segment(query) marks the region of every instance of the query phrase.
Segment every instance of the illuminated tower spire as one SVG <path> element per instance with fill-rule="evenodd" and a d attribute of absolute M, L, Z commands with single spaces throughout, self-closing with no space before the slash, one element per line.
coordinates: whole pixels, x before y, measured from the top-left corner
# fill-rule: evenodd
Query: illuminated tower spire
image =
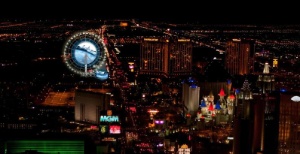
<path fill-rule="evenodd" d="M 222 98 L 224 98 L 225 94 L 224 89 L 222 87 L 218 95 Z"/>
<path fill-rule="evenodd" d="M 217 110 L 221 110 L 220 102 L 219 99 L 216 103 L 215 108 Z"/>
<path fill-rule="evenodd" d="M 206 107 L 207 107 L 206 104 L 206 103 L 203 99 L 201 102 L 201 106 L 200 104 L 201 108 Z"/>
<path fill-rule="evenodd" d="M 244 97 L 245 100 L 252 99 L 253 99 L 252 96 L 251 88 L 250 87 L 250 82 L 249 84 L 248 79 L 245 79 L 245 80 L 241 89 L 242 89 Z"/>

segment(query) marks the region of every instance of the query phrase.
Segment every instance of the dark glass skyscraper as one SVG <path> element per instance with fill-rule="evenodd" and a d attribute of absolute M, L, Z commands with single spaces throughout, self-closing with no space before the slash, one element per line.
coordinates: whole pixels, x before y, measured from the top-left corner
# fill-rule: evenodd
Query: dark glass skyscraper
<path fill-rule="evenodd" d="M 259 88 L 259 91 L 254 93 L 251 89 L 247 79 L 245 81 L 241 91 L 237 95 L 237 101 L 234 119 L 234 145 L 233 150 L 234 154 L 253 154 L 260 153 L 273 154 L 277 153 L 278 139 L 278 128 L 279 102 L 279 96 L 275 88 L 275 81 L 274 74 L 269 72 L 269 66 L 266 62 L 265 67 L 262 73 L 258 74 L 258 78 L 255 85 Z"/>
<path fill-rule="evenodd" d="M 253 101 L 253 97 L 248 80 L 246 79 L 244 82 L 240 92 L 238 93 L 237 94 L 237 98 L 234 111 L 234 136 L 233 153 L 236 154 L 251 154 L 252 152 L 253 131 L 254 126 L 253 125 L 253 117 L 254 113 L 253 106 L 254 105 Z"/>

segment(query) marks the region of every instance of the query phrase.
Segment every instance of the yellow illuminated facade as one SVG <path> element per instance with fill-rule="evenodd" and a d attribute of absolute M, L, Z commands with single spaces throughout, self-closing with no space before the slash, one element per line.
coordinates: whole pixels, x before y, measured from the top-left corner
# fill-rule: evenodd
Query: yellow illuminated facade
<path fill-rule="evenodd" d="M 254 54 L 254 50 L 255 44 L 252 40 L 250 41 L 246 40 L 232 39 L 234 40 L 227 41 L 226 50 L 225 66 L 228 71 L 231 75 L 243 75 L 251 73 L 254 63 L 253 64 Z"/>
<path fill-rule="evenodd" d="M 190 75 L 192 70 L 192 44 L 189 39 L 171 39 L 162 37 L 160 38 L 144 38 L 141 44 L 140 53 L 141 51 L 140 57 L 141 61 L 140 62 L 140 74 L 155 75 L 165 76 L 165 77 L 169 76 Z"/>
<path fill-rule="evenodd" d="M 300 102 L 296 101 L 294 101 L 290 98 L 295 97 L 295 94 L 281 94 L 280 97 L 280 103 L 279 124 L 279 134 L 278 138 L 279 142 L 278 149 L 279 149 L 278 153 L 283 154 L 292 154 L 299 153 L 300 149 L 300 113 L 299 115 L 300 109 Z M 300 94 L 297 94 L 296 96 L 300 97 Z"/>
<path fill-rule="evenodd" d="M 278 59 L 273 59 L 273 67 L 278 67 Z"/>
<path fill-rule="evenodd" d="M 144 38 L 144 40 L 142 44 L 141 45 L 141 53 L 140 55 L 141 57 L 140 74 L 155 75 L 161 75 L 166 76 L 168 73 L 168 55 L 169 57 L 168 50 L 168 43 L 166 39 L 150 38 Z"/>

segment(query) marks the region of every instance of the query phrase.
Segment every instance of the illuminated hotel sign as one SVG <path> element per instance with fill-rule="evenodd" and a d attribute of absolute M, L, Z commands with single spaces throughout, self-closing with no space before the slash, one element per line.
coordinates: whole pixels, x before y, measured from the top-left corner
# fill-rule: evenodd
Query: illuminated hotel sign
<path fill-rule="evenodd" d="M 119 122 L 119 117 L 117 116 L 107 116 L 103 115 L 101 116 L 100 117 L 100 122 Z"/>
<path fill-rule="evenodd" d="M 103 141 L 116 141 L 116 138 L 110 137 L 106 137 L 101 140 Z"/>
<path fill-rule="evenodd" d="M 119 122 L 119 117 L 117 116 L 113 116 L 112 114 L 112 110 L 107 110 L 107 115 L 101 115 L 100 118 L 100 122 Z"/>
<path fill-rule="evenodd" d="M 121 126 L 117 125 L 110 125 L 109 128 L 110 134 L 120 134 L 121 132 Z"/>
<path fill-rule="evenodd" d="M 128 25 L 128 23 L 126 22 L 120 22 L 120 26 L 123 27 L 129 26 Z"/>
<path fill-rule="evenodd" d="M 158 39 L 156 38 L 144 38 L 144 41 L 158 41 Z"/>
<path fill-rule="evenodd" d="M 232 41 L 236 42 L 240 42 L 242 40 L 240 39 L 234 39 L 236 38 L 232 39 Z"/>
<path fill-rule="evenodd" d="M 155 114 L 160 111 L 156 109 L 151 109 L 147 111 L 152 114 Z"/>
<path fill-rule="evenodd" d="M 190 39 L 178 39 L 178 42 L 190 42 Z"/>

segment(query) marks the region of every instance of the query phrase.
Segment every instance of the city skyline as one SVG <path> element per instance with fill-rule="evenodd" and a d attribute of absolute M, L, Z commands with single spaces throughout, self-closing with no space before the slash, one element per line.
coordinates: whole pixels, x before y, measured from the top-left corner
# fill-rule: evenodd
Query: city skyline
<path fill-rule="evenodd" d="M 141 3 L 124 1 L 118 2 L 111 2 L 107 1 L 103 2 L 99 5 L 95 5 L 94 2 L 86 1 L 82 3 L 72 3 L 64 4 L 53 1 L 43 1 L 43 3 L 39 2 L 32 4 L 25 2 L 24 7 L 14 8 L 7 10 L 1 9 L 0 14 L 0 19 L 62 19 L 66 18 L 79 19 L 91 19 L 95 18 L 104 19 L 117 19 L 115 18 L 129 19 L 134 18 L 144 20 L 175 22 L 196 22 L 208 24 L 210 23 L 215 24 L 215 23 L 222 24 L 298 24 L 300 23 L 297 19 L 297 6 L 292 3 L 280 3 L 264 4 L 256 2 L 250 2 L 241 4 L 230 2 L 216 2 L 212 1 L 210 2 L 198 3 L 191 1 L 187 1 L 176 3 L 164 4 L 153 1 L 145 5 Z M 22 2 L 17 4 L 23 5 Z"/>
<path fill-rule="evenodd" d="M 276 93 L 298 92 L 294 95 L 299 96 L 300 40 L 298 25 L 285 26 L 269 25 L 236 25 L 226 24 L 222 25 L 186 24 L 171 24 L 171 22 L 160 22 L 141 20 L 82 20 L 73 16 L 75 20 L 41 20 L 1 22 L 1 39 L 2 55 L 0 59 L 1 80 L 0 85 L 0 102 L 1 114 L 0 129 L 4 135 L 0 139 L 0 151 L 21 152 L 26 150 L 21 143 L 30 143 L 21 139 L 27 137 L 34 139 L 35 134 L 41 137 L 48 135 L 62 138 L 63 134 L 86 135 L 90 142 L 84 142 L 85 149 L 91 151 L 100 150 L 110 152 L 117 150 L 126 154 L 148 150 L 150 153 L 179 152 L 183 150 L 190 150 L 194 153 L 216 153 L 220 154 L 232 152 L 236 154 L 252 151 L 268 153 L 268 151 L 292 150 L 293 146 L 300 149 L 297 144 L 284 144 L 285 141 L 299 142 L 296 136 L 299 131 L 279 132 L 280 121 L 285 125 L 283 130 L 292 130 L 293 124 L 279 119 L 279 104 L 285 104 L 286 99 L 278 101 Z M 106 58 L 105 63 L 109 72 L 109 79 L 104 81 L 73 74 L 78 70 L 87 73 L 99 67 L 87 67 L 87 61 L 81 61 L 83 56 L 76 56 L 76 48 L 67 48 L 74 45 L 87 45 L 86 39 L 96 47 L 98 43 L 91 40 L 97 39 L 86 33 L 75 33 L 86 29 L 96 35 L 101 34 Z M 238 42 L 244 39 L 255 41 L 253 46 L 236 43 L 227 44 L 231 40 Z M 158 64 L 163 62 L 171 57 L 172 67 L 163 69 Z M 173 78 L 157 76 L 161 69 L 177 76 Z M 183 43 L 177 45 L 169 38 L 158 43 L 151 42 L 167 36 Z M 240 69 L 231 73 L 224 66 L 226 61 L 232 62 L 229 68 Z M 47 144 L 42 150 L 39 145 L 29 149 L 41 152 L 52 145 Z M 246 67 L 235 67 L 241 65 L 247 66 L 253 62 L 254 72 L 248 71 Z M 67 58 L 71 58 L 74 67 L 69 67 L 62 55 Z M 15 133 L 25 134 L 16 143 Z M 142 75 L 141 70 L 154 73 Z M 274 81 L 274 86 L 267 84 L 269 80 Z M 64 149 L 51 149 L 58 152 L 62 153 Z M 282 133 L 283 141 L 278 137 L 277 133 Z M 298 113 L 293 120 L 298 123 Z M 270 95 L 260 94 L 270 91 Z M 60 19 L 64 18 L 66 14 L 61 14 Z M 285 138 L 294 135 L 295 139 Z M 147 67 L 150 61 L 153 67 Z M 148 62 L 139 63 L 143 59 Z M 288 100 L 292 95 L 286 95 Z M 44 15 L 45 9 L 39 16 Z M 143 52 L 147 56 L 140 56 Z M 169 51 L 164 54 L 160 51 Z M 269 71 L 264 69 L 270 66 Z M 59 16 L 53 15 L 53 19 Z M 245 60 L 249 55 L 249 61 Z M 70 145 L 74 142 L 66 142 Z M 12 144 L 18 145 L 12 148 Z"/>

